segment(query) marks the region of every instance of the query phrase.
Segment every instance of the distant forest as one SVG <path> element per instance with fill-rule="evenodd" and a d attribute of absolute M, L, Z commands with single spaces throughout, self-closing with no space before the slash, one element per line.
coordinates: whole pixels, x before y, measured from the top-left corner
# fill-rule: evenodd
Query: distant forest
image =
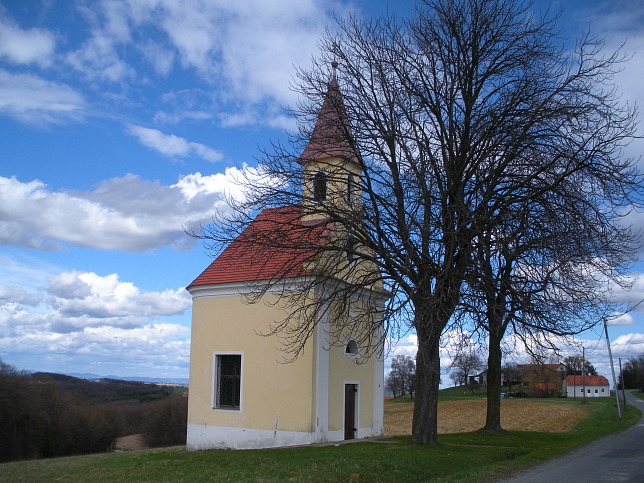
<path fill-rule="evenodd" d="M 182 387 L 109 379 L 94 381 L 59 374 L 39 372 L 31 373 L 20 371 L 0 360 L 0 461 L 12 461 L 24 459 L 44 458 L 114 450 L 117 437 L 140 433 L 147 446 L 161 446 L 185 443 L 187 412 L 186 388 Z"/>

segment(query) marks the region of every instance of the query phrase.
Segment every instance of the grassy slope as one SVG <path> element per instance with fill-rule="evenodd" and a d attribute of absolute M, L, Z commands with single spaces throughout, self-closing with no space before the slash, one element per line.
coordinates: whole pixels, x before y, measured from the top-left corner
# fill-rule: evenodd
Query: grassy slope
<path fill-rule="evenodd" d="M 481 432 L 441 435 L 437 446 L 414 445 L 405 437 L 392 438 L 381 442 L 362 442 L 349 444 L 281 449 L 240 451 L 205 451 L 189 453 L 182 447 L 128 453 L 96 455 L 12 463 L 0 465 L 0 481 L 137 481 L 306 481 L 429 481 L 462 482 L 485 481 L 501 476 L 506 476 L 519 469 L 562 453 L 598 437 L 626 428 L 637 420 L 639 412 L 629 405 L 623 420 L 615 420 L 613 399 L 593 401 L 583 406 L 588 409 L 589 417 L 572 431 L 565 433 L 506 432 L 501 434 L 488 434 Z M 561 401 L 562 405 L 576 402 Z"/>

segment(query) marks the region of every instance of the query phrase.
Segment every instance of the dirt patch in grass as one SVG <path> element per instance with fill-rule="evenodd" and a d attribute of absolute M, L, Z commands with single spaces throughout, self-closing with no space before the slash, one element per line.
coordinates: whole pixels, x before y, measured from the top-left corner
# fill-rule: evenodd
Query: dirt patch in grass
<path fill-rule="evenodd" d="M 140 450 L 148 448 L 143 441 L 140 434 L 135 434 L 127 436 L 118 438 L 116 444 L 116 449 L 126 451 L 135 451 Z"/>
<path fill-rule="evenodd" d="M 520 400 L 503 400 L 501 404 L 501 422 L 503 429 L 516 431 L 562 432 L 570 429 L 583 419 L 586 413 L 581 407 L 575 405 L 556 402 Z M 483 427 L 485 423 L 486 400 L 467 400 L 439 402 L 438 418 L 438 434 L 468 432 L 475 431 Z M 413 403 L 397 403 L 385 401 L 384 428 L 386 436 L 407 435 L 411 434 L 411 424 L 413 412 Z"/>

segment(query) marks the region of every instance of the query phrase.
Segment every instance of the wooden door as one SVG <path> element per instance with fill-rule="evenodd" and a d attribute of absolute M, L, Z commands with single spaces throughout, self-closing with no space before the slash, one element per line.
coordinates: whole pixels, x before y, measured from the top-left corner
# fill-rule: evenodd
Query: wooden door
<path fill-rule="evenodd" d="M 356 402 L 357 384 L 345 384 L 344 429 L 344 439 L 347 440 L 354 439 L 356 431 L 355 424 L 356 426 Z"/>

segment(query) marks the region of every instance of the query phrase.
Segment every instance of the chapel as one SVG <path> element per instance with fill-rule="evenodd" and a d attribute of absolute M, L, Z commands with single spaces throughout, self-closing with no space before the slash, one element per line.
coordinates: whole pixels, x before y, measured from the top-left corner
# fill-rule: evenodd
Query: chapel
<path fill-rule="evenodd" d="M 322 277 L 321 268 L 310 260 L 317 244 L 326 243 L 330 237 L 347 236 L 325 218 L 327 210 L 318 209 L 322 204 L 360 210 L 362 164 L 352 152 L 341 97 L 337 81 L 334 75 L 329 84 L 310 139 L 299 160 L 303 172 L 302 205 L 264 209 L 247 227 L 187 288 L 192 297 L 192 314 L 187 449 L 192 450 L 219 448 L 247 449 L 309 444 L 383 435 L 384 361 L 382 351 L 367 351 L 352 335 L 351 325 L 331 342 L 330 336 L 338 315 L 332 310 L 319 310 L 315 326 L 298 358 L 284 364 L 279 337 L 263 335 L 272 322 L 299 315 L 285 312 L 290 308 L 279 300 L 311 285 L 299 283 L 307 277 Z M 372 304 L 374 317 L 381 313 L 388 296 L 382 285 L 377 283 L 365 289 L 372 292 L 363 299 Z M 264 236 L 275 240 L 276 232 L 284 244 L 270 243 L 262 247 L 250 242 Z M 342 275 L 323 279 L 320 286 L 337 287 Z M 356 247 L 352 245 L 347 253 L 337 253 L 338 258 L 355 255 Z M 306 296 L 314 300 L 321 292 L 310 289 Z M 351 317 L 352 310 L 342 316 Z"/>

